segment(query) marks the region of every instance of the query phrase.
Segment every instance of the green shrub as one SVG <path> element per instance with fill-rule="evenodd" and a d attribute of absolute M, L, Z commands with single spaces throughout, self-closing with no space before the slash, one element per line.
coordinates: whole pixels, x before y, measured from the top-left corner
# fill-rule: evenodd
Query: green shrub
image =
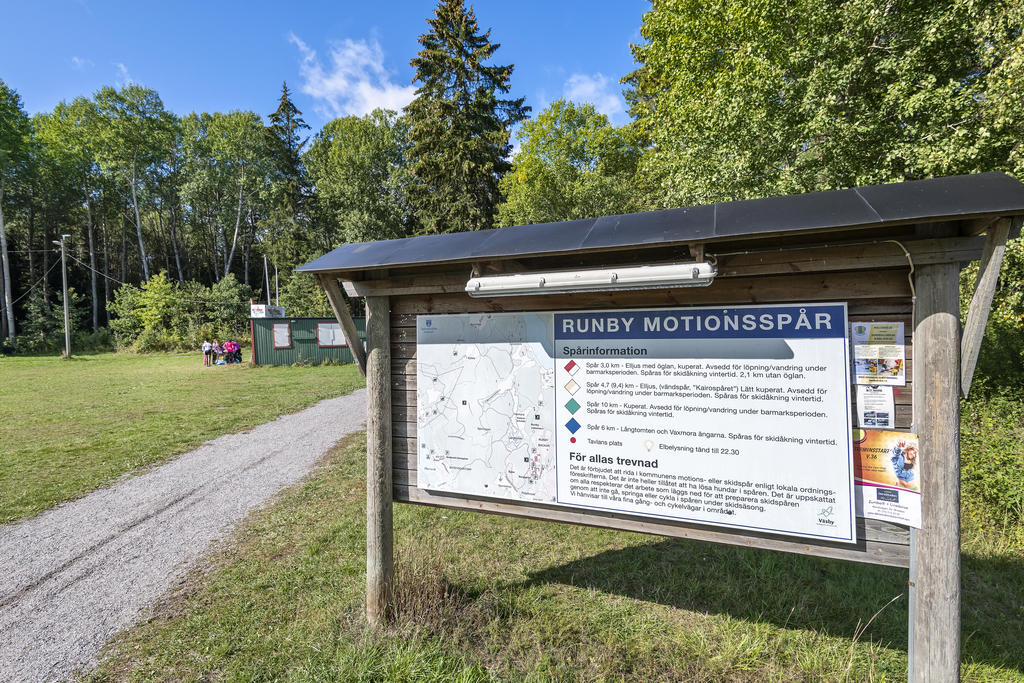
<path fill-rule="evenodd" d="M 110 327 L 118 348 L 130 348 L 141 333 L 143 329 L 140 306 L 141 298 L 141 290 L 131 285 L 123 285 L 115 291 L 113 300 L 108 303 L 108 310 L 113 316 L 110 321 Z"/>
<path fill-rule="evenodd" d="M 995 525 L 1003 528 L 1024 524 L 1024 393 L 1020 390 L 1007 390 L 991 395 L 983 393 L 974 395 L 972 390 L 972 397 L 962 403 L 961 434 L 961 475 L 964 514 L 987 526 Z"/>
<path fill-rule="evenodd" d="M 21 354 L 60 354 L 65 347 L 63 297 L 59 291 L 48 304 L 38 292 L 31 296 L 26 307 L 26 313 L 14 345 L 14 352 Z M 79 295 L 73 288 L 69 288 L 69 313 L 71 332 L 74 337 L 78 330 L 86 329 L 89 315 L 88 306 L 83 296 Z M 73 353 L 75 349 L 74 343 L 72 349 Z"/>
<path fill-rule="evenodd" d="M 124 286 L 117 290 L 108 310 L 116 316 L 110 323 L 118 348 L 140 352 L 196 350 L 204 339 L 245 338 L 248 334 L 248 300 L 253 294 L 252 289 L 238 282 L 231 274 L 209 288 L 195 282 L 179 284 L 168 278 L 164 271 L 153 277 L 139 288 Z"/>
<path fill-rule="evenodd" d="M 112 332 L 107 328 L 101 328 L 95 332 L 89 332 L 83 331 L 75 333 L 72 340 L 72 347 L 73 353 L 96 353 L 114 350 L 115 346 L 115 341 Z"/>

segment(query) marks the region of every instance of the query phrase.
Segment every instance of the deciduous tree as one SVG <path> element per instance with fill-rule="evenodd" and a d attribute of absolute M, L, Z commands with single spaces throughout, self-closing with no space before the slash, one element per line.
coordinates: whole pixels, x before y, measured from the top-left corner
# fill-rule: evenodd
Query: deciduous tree
<path fill-rule="evenodd" d="M 173 141 L 173 116 L 164 109 L 162 101 L 156 91 L 136 85 L 130 84 L 119 90 L 109 87 L 102 88 L 94 97 L 100 121 L 99 161 L 107 170 L 118 175 L 130 191 L 136 226 L 140 257 L 144 279 L 149 280 L 149 265 L 143 238 L 142 220 L 139 204 L 139 186 L 143 176 L 156 167 L 169 150 Z"/>
<path fill-rule="evenodd" d="M 521 147 L 510 173 L 503 177 L 500 186 L 506 200 L 499 208 L 498 221 L 502 226 L 567 220 L 628 212 L 636 207 L 634 176 L 642 150 L 631 128 L 614 126 L 590 104 L 577 105 L 560 99 L 554 102 L 535 119 L 525 122 L 518 132 Z"/>
<path fill-rule="evenodd" d="M 8 338 L 13 341 L 15 334 L 12 282 L 10 272 L 10 263 L 3 209 L 5 191 L 8 184 L 27 158 L 27 149 L 30 126 L 29 120 L 23 109 L 20 96 L 0 79 L 0 262 L 2 262 L 3 312 L 6 322 Z"/>
<path fill-rule="evenodd" d="M 323 223 L 332 226 L 331 233 L 319 235 L 320 247 L 325 252 L 343 243 L 389 239 L 407 236 L 411 223 L 411 208 L 408 201 L 408 188 L 411 177 L 407 164 L 408 140 L 408 125 L 406 119 L 388 111 L 376 110 L 364 117 L 350 116 L 336 119 L 328 123 L 316 137 L 304 156 L 304 162 L 316 190 Z"/>
<path fill-rule="evenodd" d="M 643 18 L 643 43 L 632 46 L 639 68 L 626 78 L 632 89 L 629 98 L 638 131 L 649 138 L 652 147 L 643 162 L 643 171 L 652 184 L 651 205 L 672 206 L 998 169 L 1023 171 L 1020 142 L 1024 128 L 1020 80 L 1024 75 L 1021 3 L 1009 0 L 908 2 L 895 5 L 887 0 L 847 0 L 833 4 L 802 0 L 784 3 L 752 3 L 741 0 L 659 0 Z"/>

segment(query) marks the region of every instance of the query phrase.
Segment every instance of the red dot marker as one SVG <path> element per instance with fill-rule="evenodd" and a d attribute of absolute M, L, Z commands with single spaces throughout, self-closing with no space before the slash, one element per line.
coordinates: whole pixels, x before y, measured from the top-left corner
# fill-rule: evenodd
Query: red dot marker
<path fill-rule="evenodd" d="M 576 443 L 576 439 L 575 437 L 571 437 L 570 440 L 571 443 Z"/>

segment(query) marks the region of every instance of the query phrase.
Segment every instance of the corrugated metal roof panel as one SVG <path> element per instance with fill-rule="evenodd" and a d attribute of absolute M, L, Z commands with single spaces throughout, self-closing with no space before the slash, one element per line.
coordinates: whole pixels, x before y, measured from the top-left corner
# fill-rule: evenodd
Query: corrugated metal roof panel
<path fill-rule="evenodd" d="M 717 204 L 714 235 L 718 237 L 811 230 L 815 228 L 856 226 L 882 222 L 877 213 L 853 190 L 841 190 L 798 195 L 747 200 Z"/>
<path fill-rule="evenodd" d="M 471 255 L 476 258 L 505 257 L 526 254 L 569 251 L 579 249 L 597 219 L 590 218 L 570 221 L 511 227 L 487 231 L 488 237 Z"/>
<path fill-rule="evenodd" d="M 1024 208 L 1024 185 L 1016 179 L 1003 173 L 991 172 L 973 175 L 938 178 L 921 181 L 860 187 L 856 190 L 874 209 L 883 221 L 898 221 L 915 220 L 927 217 L 951 217 L 1003 212 L 1018 213 Z"/>
<path fill-rule="evenodd" d="M 345 245 L 297 270 L 308 272 L 352 270 L 493 258 L 509 258 L 567 252 L 742 237 L 767 237 L 778 234 L 838 228 L 873 227 L 907 221 L 936 221 L 964 216 L 992 214 L 1024 215 L 1024 184 L 1004 173 L 985 173 L 824 192 L 758 199 L 676 209 L 472 232 L 454 233 Z"/>

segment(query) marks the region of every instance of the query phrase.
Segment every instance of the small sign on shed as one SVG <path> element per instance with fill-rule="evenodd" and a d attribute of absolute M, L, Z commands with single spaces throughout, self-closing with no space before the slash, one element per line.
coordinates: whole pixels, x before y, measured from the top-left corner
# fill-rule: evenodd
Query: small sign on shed
<path fill-rule="evenodd" d="M 250 318 L 281 318 L 285 317 L 285 307 L 266 304 L 250 304 Z"/>

